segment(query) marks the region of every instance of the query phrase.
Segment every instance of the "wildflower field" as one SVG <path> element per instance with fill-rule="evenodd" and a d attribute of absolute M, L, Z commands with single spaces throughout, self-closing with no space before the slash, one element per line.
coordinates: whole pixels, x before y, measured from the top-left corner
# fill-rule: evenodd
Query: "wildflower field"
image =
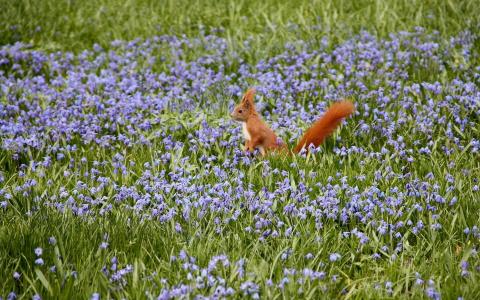
<path fill-rule="evenodd" d="M 5 299 L 472 299 L 480 299 L 480 7 L 477 1 L 336 1 L 332 0 L 254 1 L 139 0 L 121 2 L 117 0 L 54 1 L 1 0 L 0 19 L 0 298 Z M 248 87 L 257 88 L 256 105 L 263 118 L 284 141 L 293 146 L 302 134 L 333 102 L 347 97 L 355 103 L 356 112 L 320 147 L 306 155 L 261 157 L 243 153 L 242 127 L 228 115 Z"/>

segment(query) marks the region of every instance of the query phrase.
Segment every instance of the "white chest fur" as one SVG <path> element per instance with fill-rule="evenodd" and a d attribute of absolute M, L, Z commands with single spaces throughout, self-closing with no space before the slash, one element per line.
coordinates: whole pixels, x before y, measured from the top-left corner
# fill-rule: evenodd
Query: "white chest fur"
<path fill-rule="evenodd" d="M 242 128 L 243 134 L 245 139 L 249 141 L 250 139 L 251 141 L 251 137 L 247 129 L 247 125 L 246 122 L 242 122 Z"/>

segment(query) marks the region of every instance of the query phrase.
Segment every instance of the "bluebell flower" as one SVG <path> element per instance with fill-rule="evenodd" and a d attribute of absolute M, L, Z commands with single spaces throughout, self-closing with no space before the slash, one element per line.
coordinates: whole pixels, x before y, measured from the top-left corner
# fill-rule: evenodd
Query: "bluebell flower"
<path fill-rule="evenodd" d="M 341 255 L 337 253 L 331 253 L 329 257 L 329 260 L 332 262 L 334 262 L 340 259 L 341 257 Z"/>
<path fill-rule="evenodd" d="M 39 247 L 37 247 L 34 252 L 35 252 L 35 253 L 37 257 L 42 255 L 43 251 L 43 249 Z"/>
<path fill-rule="evenodd" d="M 100 294 L 98 293 L 93 293 L 90 298 L 90 300 L 99 300 L 100 298 Z"/>
<path fill-rule="evenodd" d="M 8 294 L 6 299 L 9 300 L 13 300 L 17 299 L 17 297 L 16 293 L 12 291 L 13 292 L 11 292 Z"/>

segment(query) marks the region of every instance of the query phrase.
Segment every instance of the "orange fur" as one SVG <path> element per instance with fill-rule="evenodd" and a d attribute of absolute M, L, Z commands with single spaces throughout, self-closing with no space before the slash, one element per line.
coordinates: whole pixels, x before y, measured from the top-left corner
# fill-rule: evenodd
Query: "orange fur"
<path fill-rule="evenodd" d="M 260 116 L 256 111 L 253 99 L 255 93 L 255 89 L 249 89 L 242 98 L 241 103 L 235 107 L 231 114 L 232 118 L 237 121 L 242 122 L 246 141 L 245 146 L 245 151 L 252 151 L 256 148 L 260 149 L 261 155 L 265 155 L 267 151 L 276 150 L 286 150 L 288 149 L 284 143 L 279 141 L 275 134 L 263 121 Z M 312 125 L 306 132 L 298 144 L 294 149 L 294 153 L 299 153 L 303 148 L 307 148 L 311 144 L 317 147 L 330 135 L 341 122 L 345 118 L 352 114 L 354 110 L 354 105 L 348 101 L 342 101 L 333 104 L 321 118 Z"/>
<path fill-rule="evenodd" d="M 333 132 L 341 122 L 342 120 L 350 115 L 354 112 L 354 106 L 350 101 L 343 101 L 334 103 L 321 118 L 316 121 L 305 133 L 300 141 L 294 149 L 294 153 L 299 153 L 303 148 L 307 148 L 311 143 L 316 147 L 323 143 L 326 138 L 333 133 Z"/>

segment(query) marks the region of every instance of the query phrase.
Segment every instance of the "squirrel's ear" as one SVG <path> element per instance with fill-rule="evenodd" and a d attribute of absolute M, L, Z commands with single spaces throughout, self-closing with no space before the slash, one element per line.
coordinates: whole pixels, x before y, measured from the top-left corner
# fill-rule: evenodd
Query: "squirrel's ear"
<path fill-rule="evenodd" d="M 242 99 L 242 103 L 244 103 L 246 105 L 253 105 L 254 102 L 253 101 L 254 95 L 256 91 L 254 88 L 251 88 L 247 90 Z"/>

